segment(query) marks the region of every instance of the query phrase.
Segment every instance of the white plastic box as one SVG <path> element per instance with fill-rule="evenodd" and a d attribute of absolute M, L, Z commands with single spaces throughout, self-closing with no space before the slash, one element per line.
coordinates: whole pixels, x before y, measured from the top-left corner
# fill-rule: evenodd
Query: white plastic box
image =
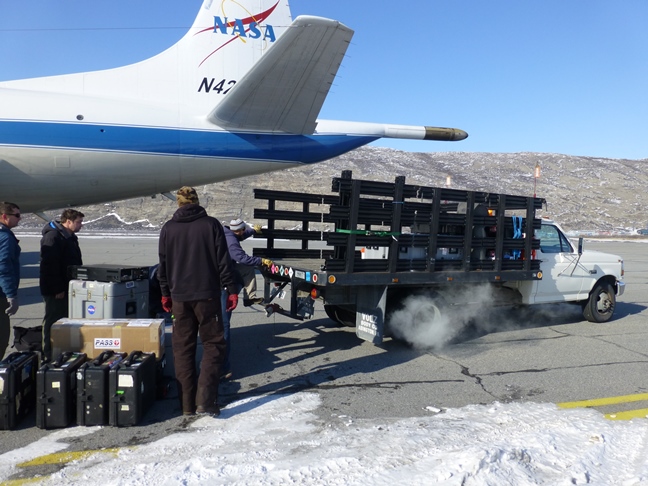
<path fill-rule="evenodd" d="M 149 280 L 142 280 L 123 282 L 105 282 L 85 280 L 71 280 L 69 284 L 69 317 L 73 319 L 122 319 L 149 318 L 148 306 Z"/>

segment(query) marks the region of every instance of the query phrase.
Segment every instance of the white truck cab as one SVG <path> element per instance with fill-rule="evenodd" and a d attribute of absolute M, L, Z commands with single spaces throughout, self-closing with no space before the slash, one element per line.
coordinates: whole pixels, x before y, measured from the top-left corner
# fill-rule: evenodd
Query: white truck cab
<path fill-rule="evenodd" d="M 532 281 L 510 282 L 510 286 L 516 288 L 522 295 L 523 304 L 534 304 L 564 302 L 576 302 L 582 304 L 584 317 L 591 322 L 606 322 L 613 316 L 617 296 L 623 295 L 625 285 L 623 281 L 624 269 L 623 260 L 620 256 L 591 250 L 583 251 L 583 239 L 579 239 L 577 247 L 570 241 L 558 224 L 551 220 L 543 219 L 541 229 L 535 231 L 535 237 L 540 239 L 540 247 L 535 256 L 541 261 L 542 280 Z"/>

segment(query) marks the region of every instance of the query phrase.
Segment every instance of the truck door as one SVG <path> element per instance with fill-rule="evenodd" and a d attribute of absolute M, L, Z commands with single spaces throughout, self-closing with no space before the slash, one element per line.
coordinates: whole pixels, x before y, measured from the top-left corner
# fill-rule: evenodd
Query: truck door
<path fill-rule="evenodd" d="M 566 236 L 554 224 L 542 224 L 540 231 L 535 234 L 541 239 L 538 257 L 541 261 L 541 269 L 544 277 L 536 284 L 535 303 L 569 301 L 576 300 L 583 283 L 583 269 L 577 264 L 578 255 Z"/>

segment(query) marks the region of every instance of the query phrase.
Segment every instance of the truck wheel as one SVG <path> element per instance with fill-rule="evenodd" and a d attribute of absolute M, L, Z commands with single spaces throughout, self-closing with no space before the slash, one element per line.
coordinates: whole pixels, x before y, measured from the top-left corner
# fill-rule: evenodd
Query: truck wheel
<path fill-rule="evenodd" d="M 448 306 L 444 298 L 436 292 L 430 291 L 411 294 L 388 309 L 387 316 L 387 330 L 386 335 L 390 335 L 396 340 L 407 343 L 412 346 L 423 348 L 438 348 L 448 343 L 452 337 L 456 334 L 456 330 L 449 326 L 447 316 Z"/>
<path fill-rule="evenodd" d="M 324 309 L 328 317 L 335 322 L 342 326 L 349 326 L 354 327 L 356 324 L 356 312 L 354 307 L 353 309 L 334 305 L 324 305 Z"/>
<path fill-rule="evenodd" d="M 583 308 L 583 316 L 590 322 L 602 323 L 610 320 L 614 312 L 616 301 L 614 288 L 608 283 L 605 282 L 596 284 Z"/>

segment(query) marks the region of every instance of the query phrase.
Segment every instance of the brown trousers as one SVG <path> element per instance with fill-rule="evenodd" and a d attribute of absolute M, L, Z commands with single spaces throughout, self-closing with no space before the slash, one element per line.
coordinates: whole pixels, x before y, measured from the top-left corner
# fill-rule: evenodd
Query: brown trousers
<path fill-rule="evenodd" d="M 183 412 L 195 412 L 196 406 L 211 407 L 217 403 L 220 377 L 220 370 L 226 354 L 226 344 L 222 318 L 220 298 L 215 299 L 181 302 L 173 301 L 173 308 L 174 320 L 172 338 L 175 372 Z M 202 342 L 203 352 L 199 375 L 196 368 L 196 361 L 197 339 L 199 335 Z"/>

